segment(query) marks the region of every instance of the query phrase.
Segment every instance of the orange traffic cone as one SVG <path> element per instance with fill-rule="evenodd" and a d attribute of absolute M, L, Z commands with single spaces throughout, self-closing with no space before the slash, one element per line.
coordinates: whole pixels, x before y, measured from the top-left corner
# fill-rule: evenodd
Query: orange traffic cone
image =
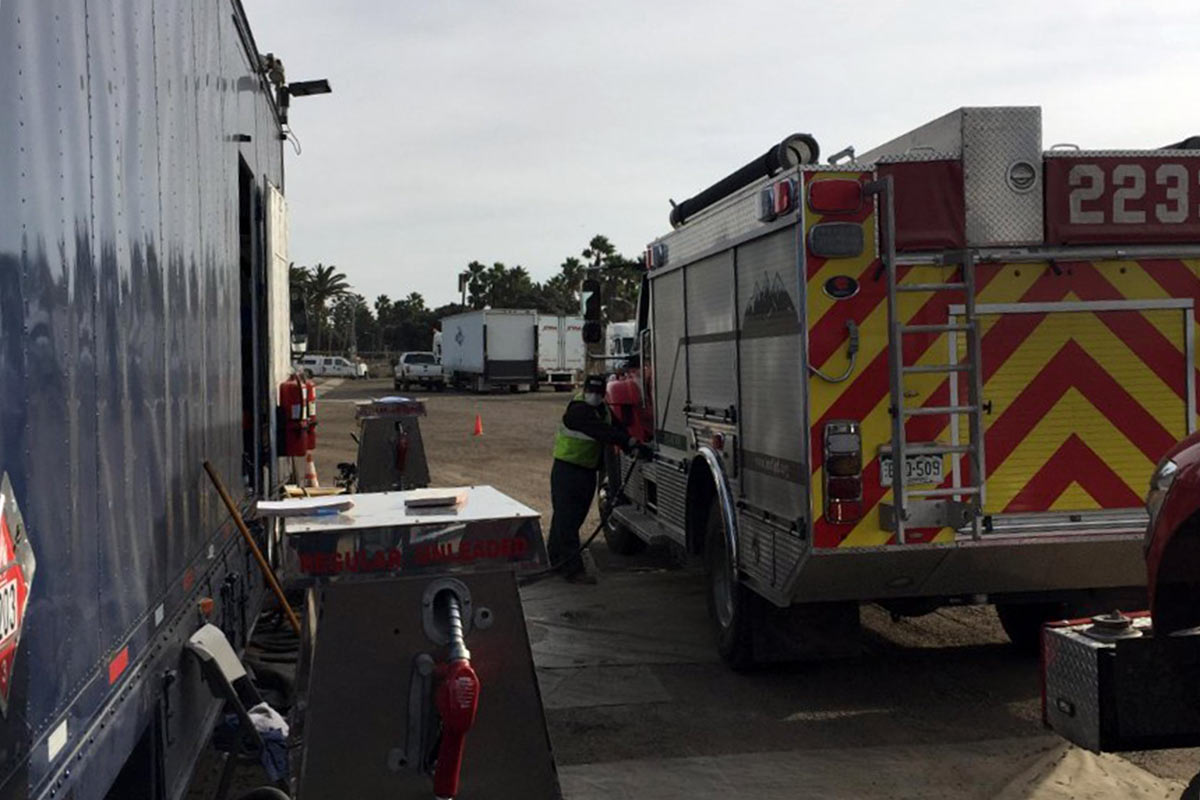
<path fill-rule="evenodd" d="M 305 456 L 306 463 L 303 484 L 305 488 L 319 488 L 319 481 L 311 450 Z"/>
<path fill-rule="evenodd" d="M 483 429 L 481 417 L 478 413 L 475 418 L 474 428 L 473 433 L 474 436 L 479 436 L 483 435 Z"/>

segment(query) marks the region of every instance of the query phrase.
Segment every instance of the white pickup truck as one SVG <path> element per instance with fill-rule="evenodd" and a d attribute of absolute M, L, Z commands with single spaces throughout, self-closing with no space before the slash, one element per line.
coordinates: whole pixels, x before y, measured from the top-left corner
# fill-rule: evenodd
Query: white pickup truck
<path fill-rule="evenodd" d="M 432 351 L 414 351 L 401 354 L 394 367 L 394 386 L 396 390 L 407 391 L 411 384 L 417 384 L 429 389 L 442 390 L 445 386 L 445 376 L 440 362 Z"/>
<path fill-rule="evenodd" d="M 365 363 L 340 356 L 336 356 L 316 354 L 308 354 L 294 362 L 294 368 L 301 371 L 305 376 L 344 377 L 356 379 L 368 377 L 368 370 Z"/>

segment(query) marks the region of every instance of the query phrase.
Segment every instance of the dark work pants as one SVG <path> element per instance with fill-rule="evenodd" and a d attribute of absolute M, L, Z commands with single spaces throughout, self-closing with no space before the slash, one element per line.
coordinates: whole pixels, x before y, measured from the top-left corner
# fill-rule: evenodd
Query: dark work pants
<path fill-rule="evenodd" d="M 597 471 L 556 459 L 553 463 L 551 477 L 552 521 L 546 550 L 552 565 L 569 558 L 562 566 L 563 574 L 575 574 L 584 567 L 576 552 L 580 546 L 580 530 L 589 512 L 596 491 Z"/>

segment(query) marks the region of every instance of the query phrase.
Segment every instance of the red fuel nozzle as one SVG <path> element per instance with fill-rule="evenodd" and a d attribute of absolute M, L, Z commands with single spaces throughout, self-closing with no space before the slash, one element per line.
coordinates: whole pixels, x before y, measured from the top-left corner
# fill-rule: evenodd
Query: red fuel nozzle
<path fill-rule="evenodd" d="M 452 798 L 458 794 L 461 767 L 465 738 L 475 721 L 481 684 L 467 659 L 460 659 L 452 662 L 442 670 L 442 678 L 436 693 L 436 705 L 442 721 L 441 739 L 434 777 L 434 790 L 437 798 Z"/>

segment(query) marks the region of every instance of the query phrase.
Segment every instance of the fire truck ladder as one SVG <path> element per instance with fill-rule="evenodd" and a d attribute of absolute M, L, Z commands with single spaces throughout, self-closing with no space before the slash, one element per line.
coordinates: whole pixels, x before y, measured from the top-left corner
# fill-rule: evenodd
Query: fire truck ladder
<path fill-rule="evenodd" d="M 905 527 L 951 527 L 958 530 L 969 525 L 974 539 L 978 540 L 982 532 L 982 494 L 985 480 L 982 389 L 979 321 L 975 312 L 976 282 L 974 254 L 969 250 L 946 252 L 940 262 L 946 266 L 957 265 L 958 280 L 932 283 L 898 283 L 894 241 L 895 223 L 890 177 L 868 185 L 881 198 L 884 215 L 884 264 L 887 276 L 889 335 L 889 362 L 892 427 L 893 518 L 897 544 L 906 543 Z M 965 296 L 963 321 L 940 324 L 905 324 L 898 310 L 898 296 L 900 292 L 928 293 L 959 291 Z M 911 455 L 938 455 L 968 456 L 970 481 L 948 488 L 908 488 L 905 472 L 906 458 Z M 907 374 L 946 374 L 951 381 L 958 381 L 960 373 L 966 375 L 967 399 L 966 405 L 910 406 L 905 403 L 904 379 Z M 945 364 L 905 365 L 903 345 L 906 336 L 932 334 L 966 334 L 966 359 Z M 904 425 L 908 419 L 920 416 L 967 417 L 969 421 L 969 444 L 908 444 Z"/>

